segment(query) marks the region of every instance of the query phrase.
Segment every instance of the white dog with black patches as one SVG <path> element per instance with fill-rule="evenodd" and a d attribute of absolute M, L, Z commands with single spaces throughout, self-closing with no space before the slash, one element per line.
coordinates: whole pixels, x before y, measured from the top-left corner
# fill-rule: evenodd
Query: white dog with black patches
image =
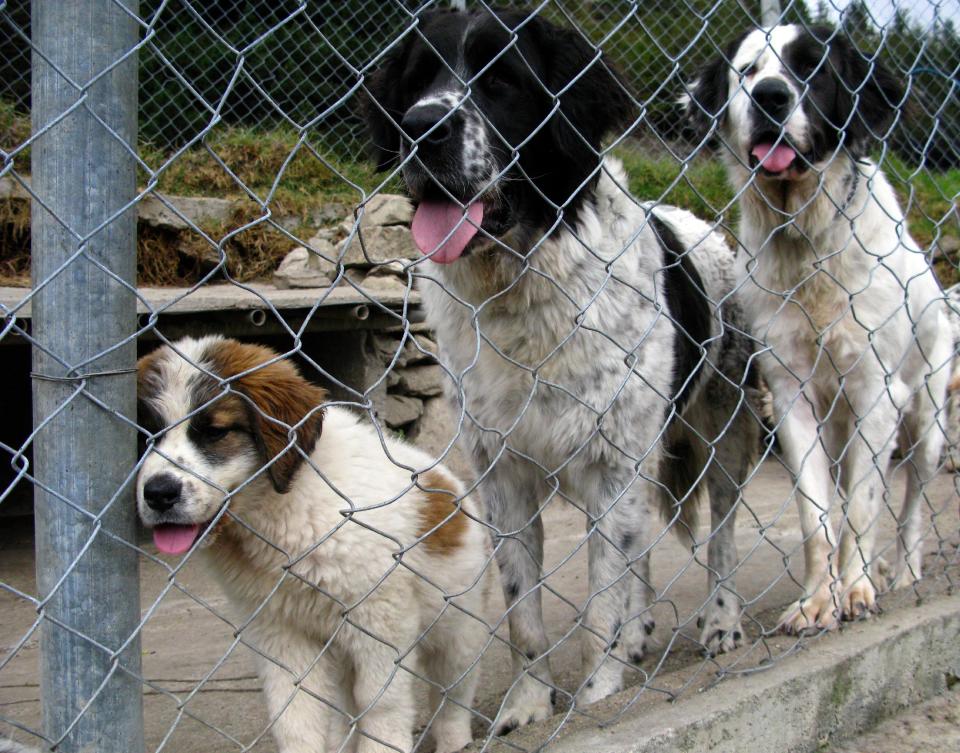
<path fill-rule="evenodd" d="M 291 362 L 267 348 L 210 336 L 163 346 L 140 360 L 138 370 L 140 421 L 156 436 L 136 481 L 138 511 L 161 553 L 178 556 L 192 550 L 223 584 L 243 628 L 242 639 L 258 652 L 271 726 L 281 753 L 314 753 L 342 749 L 371 753 L 412 749 L 417 718 L 412 661 L 418 654 L 430 683 L 431 731 L 440 752 L 456 751 L 471 741 L 471 708 L 478 676 L 476 664 L 491 634 L 484 621 L 492 564 L 489 539 L 472 499 L 448 471 L 411 446 L 383 436 L 347 410 L 325 405 L 324 391 L 306 381 Z M 356 730 L 346 722 L 356 716 Z"/>
<path fill-rule="evenodd" d="M 416 266 L 430 324 L 436 329 L 443 363 L 462 381 L 463 428 L 480 476 L 508 609 L 516 680 L 497 718 L 500 733 L 552 713 L 554 687 L 541 605 L 543 543 L 542 508 L 564 497 L 585 513 L 589 560 L 589 589 L 582 615 L 583 681 L 574 696 L 580 706 L 620 690 L 625 663 L 642 659 L 653 627 L 648 551 L 660 534 L 659 502 L 690 537 L 697 537 L 690 504 L 701 478 L 710 493 L 713 528 L 706 565 L 709 593 L 703 604 L 701 641 L 710 652 L 729 650 L 742 640 L 733 521 L 740 487 L 749 473 L 759 430 L 743 406 L 751 346 L 736 330 L 736 307 L 727 300 L 733 288 L 733 253 L 711 229 L 683 210 L 644 205 L 630 195 L 622 165 L 601 155 L 601 139 L 630 119 L 632 102 L 607 62 L 573 30 L 561 29 L 520 11 L 422 13 L 417 27 L 367 83 L 371 98 L 367 119 L 381 169 L 402 162 L 402 176 L 416 205 L 412 236 L 427 258 Z"/>
<path fill-rule="evenodd" d="M 687 110 L 703 135 L 718 134 L 731 181 L 741 200 L 740 296 L 754 335 L 765 344 L 760 367 L 773 395 L 778 436 L 787 464 L 796 477 L 806 565 L 803 596 L 784 613 L 781 624 L 790 632 L 834 627 L 842 619 L 862 617 L 875 608 L 878 569 L 874 546 L 890 454 L 899 439 L 908 472 L 906 497 L 899 520 L 894 586 L 908 586 L 921 576 L 923 487 L 937 473 L 943 436 L 938 424 L 951 358 L 951 339 L 941 289 L 926 257 L 910 236 L 895 193 L 878 165 L 866 156 L 875 138 L 884 138 L 904 100 L 901 87 L 873 58 L 857 50 L 841 33 L 827 28 L 786 25 L 747 32 L 701 72 L 691 88 Z M 842 528 L 838 546 L 828 514 L 843 504 Z"/>

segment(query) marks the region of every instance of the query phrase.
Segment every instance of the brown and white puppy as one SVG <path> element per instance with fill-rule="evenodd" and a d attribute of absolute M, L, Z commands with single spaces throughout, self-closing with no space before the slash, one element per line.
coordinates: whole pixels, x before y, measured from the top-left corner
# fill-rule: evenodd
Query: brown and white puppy
<path fill-rule="evenodd" d="M 272 727 L 281 753 L 304 753 L 338 749 L 350 733 L 359 752 L 411 749 L 416 718 L 413 662 L 423 659 L 423 672 L 430 682 L 432 731 L 440 752 L 456 750 L 470 742 L 470 711 L 478 675 L 475 665 L 491 633 L 482 619 L 489 587 L 490 546 L 472 497 L 465 497 L 462 484 L 428 456 L 405 443 L 380 435 L 351 411 L 325 404 L 325 391 L 304 380 L 293 363 L 267 348 L 212 336 L 161 347 L 138 362 L 140 419 L 154 435 L 137 480 L 138 512 L 162 554 L 199 556 L 223 584 L 243 628 L 243 640 L 257 650 Z M 356 728 L 348 727 L 349 716 L 357 717 Z"/>

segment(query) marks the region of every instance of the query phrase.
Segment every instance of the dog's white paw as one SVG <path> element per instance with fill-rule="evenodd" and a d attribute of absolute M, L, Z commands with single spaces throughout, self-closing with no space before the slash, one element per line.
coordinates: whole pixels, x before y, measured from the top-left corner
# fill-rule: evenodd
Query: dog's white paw
<path fill-rule="evenodd" d="M 625 624 L 621 631 L 621 640 L 623 647 L 623 655 L 626 660 L 638 666 L 655 646 L 652 636 L 655 629 L 655 623 L 651 617 L 647 615 L 642 618 L 632 619 Z"/>
<path fill-rule="evenodd" d="M 454 753 L 461 750 L 472 742 L 472 736 L 470 731 L 468 724 L 464 729 L 446 729 L 435 733 L 436 748 L 434 753 Z"/>
<path fill-rule="evenodd" d="M 744 634 L 740 619 L 741 611 L 739 600 L 727 593 L 720 593 L 711 598 L 698 621 L 698 626 L 701 630 L 700 637 L 700 642 L 709 656 L 713 656 L 733 650 L 740 645 Z"/>
<path fill-rule="evenodd" d="M 618 660 L 612 657 L 607 657 L 599 668 L 591 674 L 582 686 L 576 697 L 576 702 L 578 706 L 590 705 L 622 689 L 623 685 L 623 664 Z"/>
<path fill-rule="evenodd" d="M 861 575 L 853 584 L 844 586 L 841 602 L 841 618 L 846 621 L 853 621 L 865 619 L 878 611 L 876 600 L 876 589 L 868 577 Z"/>
<path fill-rule="evenodd" d="M 528 675 L 523 675 L 509 692 L 495 721 L 496 736 L 505 735 L 522 726 L 549 717 L 553 712 L 555 691 L 545 683 Z"/>
<path fill-rule="evenodd" d="M 840 605 L 831 583 L 828 581 L 821 584 L 812 595 L 800 599 L 788 608 L 782 615 L 779 622 L 780 629 L 785 633 L 800 635 L 812 632 L 836 629 L 839 625 Z"/>
<path fill-rule="evenodd" d="M 898 555 L 896 568 L 888 568 L 888 580 L 891 590 L 897 590 L 913 587 L 921 578 L 922 564 L 922 559 L 919 553 L 912 553 L 909 557 L 902 555 Z"/>

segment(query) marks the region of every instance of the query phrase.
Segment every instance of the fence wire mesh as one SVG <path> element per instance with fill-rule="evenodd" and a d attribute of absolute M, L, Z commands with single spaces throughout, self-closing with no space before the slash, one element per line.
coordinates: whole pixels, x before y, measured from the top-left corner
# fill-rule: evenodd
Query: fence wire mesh
<path fill-rule="evenodd" d="M 39 3 L 0 0 L 0 303 L 7 403 L 0 433 L 0 636 L 0 734 L 41 748 L 73 751 L 113 731 L 131 696 L 144 715 L 125 716 L 117 750 L 457 750 L 468 744 L 539 750 L 577 718 L 599 726 L 722 680 L 771 668 L 841 625 L 954 588 L 960 563 L 957 489 L 960 197 L 960 7 L 954 1 L 769 3 L 685 0 L 565 2 L 284 2 L 102 1 L 104 15 L 135 25 L 136 39 L 107 60 L 87 59 L 38 29 Z M 95 338 L 80 318 L 49 328 L 42 313 L 89 296 L 91 317 L 120 299 L 122 335 Z M 49 177 L 59 164 L 109 181 L 76 180 L 88 214 L 67 215 Z M 113 109 L 138 67 L 137 130 Z M 123 224 L 136 214 L 136 259 L 118 260 Z M 75 143 L 75 162 L 53 162 L 52 144 Z M 99 191 L 126 170 L 131 194 Z M 74 661 L 57 656 L 56 634 L 73 642 Z M 61 87 L 53 110 L 39 68 Z M 783 24 L 771 32 L 759 26 L 765 12 Z M 508 734 L 536 721 L 532 737 Z M 138 409 L 125 398 L 136 377 Z"/>

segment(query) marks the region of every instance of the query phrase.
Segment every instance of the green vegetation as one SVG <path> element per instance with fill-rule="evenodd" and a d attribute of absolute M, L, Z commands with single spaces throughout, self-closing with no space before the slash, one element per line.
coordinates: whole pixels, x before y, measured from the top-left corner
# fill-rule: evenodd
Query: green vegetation
<path fill-rule="evenodd" d="M 232 198 L 238 203 L 234 219 L 229 226 L 203 228 L 216 242 L 228 236 L 231 231 L 263 215 L 260 203 L 266 201 L 273 215 L 294 219 L 295 231 L 309 236 L 312 211 L 330 203 L 342 205 L 343 215 L 363 197 L 381 186 L 387 176 L 375 173 L 366 161 L 343 159 L 314 139 L 303 140 L 289 127 L 260 132 L 251 128 L 222 126 L 212 130 L 201 143 L 173 156 L 148 144 L 141 144 L 141 158 L 151 171 L 141 170 L 139 185 L 146 186 L 152 172 L 159 191 L 165 194 Z M 720 222 L 732 242 L 739 212 L 720 160 L 711 154 L 698 154 L 683 167 L 665 148 L 630 141 L 613 152 L 624 162 L 634 195 L 684 207 L 706 220 Z M 883 165 L 908 212 L 911 233 L 924 248 L 936 241 L 949 253 L 937 259 L 937 269 L 945 285 L 960 281 L 955 261 L 960 235 L 960 220 L 956 205 L 960 190 L 960 168 L 937 173 L 911 167 L 890 151 L 883 156 Z M 217 256 L 216 250 L 197 234 L 179 234 L 142 229 L 140 247 L 142 283 L 171 284 L 190 282 L 203 273 L 203 259 Z M 293 245 L 288 236 L 262 223 L 230 238 L 225 244 L 231 273 L 244 280 L 265 276 Z M 8 282 L 23 279 L 29 268 L 29 213 L 11 202 L 0 202 L 0 276 Z M 9 150 L 23 143 L 30 131 L 29 118 L 6 105 L 0 105 L 0 148 Z M 27 153 L 17 158 L 17 170 L 26 175 L 29 165 Z M 396 191 L 400 188 L 394 180 L 380 190 Z"/>
<path fill-rule="evenodd" d="M 682 168 L 675 157 L 669 154 L 659 157 L 651 156 L 649 151 L 628 147 L 621 147 L 613 153 L 623 161 L 628 176 L 631 192 L 636 196 L 688 209 L 698 216 L 711 221 L 718 221 L 733 230 L 739 213 L 736 204 L 733 200 L 733 192 L 727 184 L 725 170 L 720 161 L 712 155 L 706 154 L 697 155 L 688 161 L 686 168 Z"/>
<path fill-rule="evenodd" d="M 269 199 L 270 208 L 279 215 L 299 215 L 306 219 L 310 209 L 319 203 L 332 202 L 354 204 L 361 200 L 362 192 L 374 191 L 385 178 L 375 174 L 371 166 L 361 161 L 342 159 L 312 138 L 301 139 L 297 133 L 287 128 L 259 131 L 246 127 L 220 127 L 210 132 L 197 146 L 172 155 L 146 144 L 141 145 L 140 157 L 157 179 L 157 190 L 174 195 L 202 196 L 245 197 L 252 193 L 261 202 Z M 142 169 L 139 182 L 144 186 L 151 175 Z"/>

